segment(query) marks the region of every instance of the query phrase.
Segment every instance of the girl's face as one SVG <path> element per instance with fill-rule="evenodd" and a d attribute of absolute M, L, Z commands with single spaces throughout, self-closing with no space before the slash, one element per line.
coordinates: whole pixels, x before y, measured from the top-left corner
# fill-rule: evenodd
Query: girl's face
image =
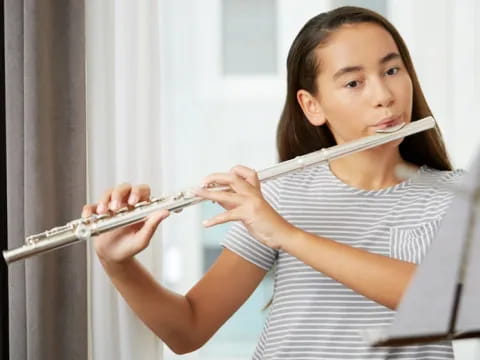
<path fill-rule="evenodd" d="M 395 42 L 390 34 L 380 25 L 369 23 L 344 25 L 332 34 L 325 45 L 315 50 L 319 61 L 319 73 L 316 80 L 318 92 L 314 96 L 301 89 L 296 95 L 308 119 L 315 125 L 327 124 L 338 144 L 365 136 L 374 134 L 377 129 L 411 121 L 412 101 L 412 83 Z"/>

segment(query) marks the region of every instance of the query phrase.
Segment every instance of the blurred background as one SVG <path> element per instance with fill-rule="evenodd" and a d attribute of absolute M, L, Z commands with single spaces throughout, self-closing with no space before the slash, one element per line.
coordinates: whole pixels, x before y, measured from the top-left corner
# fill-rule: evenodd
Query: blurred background
<path fill-rule="evenodd" d="M 275 131 L 284 100 L 286 84 L 286 56 L 291 42 L 306 21 L 321 12 L 343 5 L 363 6 L 383 14 L 398 28 L 409 48 L 425 95 L 442 130 L 448 149 L 456 167 L 467 168 L 480 144 L 480 3 L 473 0 L 366 0 L 362 1 L 320 0 L 138 0 L 86 0 L 88 191 L 89 201 L 95 201 L 105 189 L 119 182 L 146 183 L 151 185 L 153 195 L 169 194 L 198 184 L 203 177 L 214 171 L 227 171 L 236 163 L 259 169 L 276 163 Z M 158 341 L 132 314 L 106 278 L 93 253 L 89 248 L 89 338 L 91 358 L 147 359 L 248 359 L 252 355 L 266 315 L 262 309 L 272 296 L 272 281 L 268 275 L 248 301 L 203 348 L 191 354 L 177 356 Z M 157 233 L 149 249 L 139 256 L 143 263 L 170 289 L 184 294 L 202 276 L 220 252 L 219 243 L 229 226 L 224 224 L 205 231 L 200 222 L 221 211 L 212 203 L 202 203 L 168 219 Z M 455 342 L 456 360 L 480 359 L 480 344 L 478 340 Z"/>

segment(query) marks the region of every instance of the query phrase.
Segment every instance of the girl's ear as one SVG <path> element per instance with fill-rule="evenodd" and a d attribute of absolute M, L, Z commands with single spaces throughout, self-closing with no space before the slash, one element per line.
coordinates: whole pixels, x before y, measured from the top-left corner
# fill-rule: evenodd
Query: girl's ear
<path fill-rule="evenodd" d="M 325 114 L 322 107 L 318 101 L 314 96 L 304 89 L 297 90 L 297 100 L 305 115 L 308 120 L 312 125 L 316 126 L 320 126 L 326 124 L 326 119 Z"/>

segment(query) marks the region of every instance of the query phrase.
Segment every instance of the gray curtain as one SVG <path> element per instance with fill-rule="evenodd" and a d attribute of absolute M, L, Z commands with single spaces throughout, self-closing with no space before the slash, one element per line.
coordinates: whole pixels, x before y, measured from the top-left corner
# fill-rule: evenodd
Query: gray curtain
<path fill-rule="evenodd" d="M 5 34 L 7 173 L 8 246 L 12 248 L 22 245 L 25 237 L 65 223 L 79 216 L 86 197 L 86 145 L 84 19 L 84 0 L 5 0 Z M 87 289 L 85 244 L 71 246 L 9 266 L 9 327 L 10 359 L 19 360 L 87 359 Z"/>

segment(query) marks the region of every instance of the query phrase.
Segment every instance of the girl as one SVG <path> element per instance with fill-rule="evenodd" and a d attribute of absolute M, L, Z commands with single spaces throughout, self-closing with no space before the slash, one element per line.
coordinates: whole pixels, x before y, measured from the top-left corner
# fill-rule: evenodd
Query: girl
<path fill-rule="evenodd" d="M 201 187 L 196 195 L 219 203 L 227 211 L 203 223 L 206 227 L 231 221 L 236 221 L 223 243 L 224 250 L 206 275 L 184 296 L 173 293 L 158 284 L 133 257 L 146 248 L 157 226 L 169 214 L 165 210 L 152 215 L 144 223 L 114 230 L 95 238 L 96 252 L 113 283 L 139 317 L 177 354 L 190 352 L 202 346 L 252 293 L 266 273 L 275 265 L 274 293 L 267 320 L 253 359 L 453 359 L 450 342 L 394 348 L 371 348 L 361 339 L 360 330 L 388 325 L 415 270 L 431 241 L 452 197 L 442 184 L 457 181 L 462 173 L 452 170 L 439 131 L 431 130 L 272 180 L 261 187 L 255 171 L 238 165 L 228 173 L 211 174 L 203 182 L 229 185 L 231 191 L 213 192 Z M 288 81 L 287 97 L 278 128 L 278 153 L 281 161 L 326 147 L 374 134 L 376 130 L 420 119 L 431 114 L 420 87 L 405 43 L 392 25 L 378 14 L 362 8 L 343 7 L 313 17 L 301 30 L 294 41 L 287 59 Z M 84 206 L 83 216 L 111 211 L 149 199 L 151 189 L 145 185 L 134 186 L 122 184 L 106 192 L 97 204 Z M 405 166 L 414 174 L 407 180 L 397 178 L 395 169 L 399 166 Z"/>

